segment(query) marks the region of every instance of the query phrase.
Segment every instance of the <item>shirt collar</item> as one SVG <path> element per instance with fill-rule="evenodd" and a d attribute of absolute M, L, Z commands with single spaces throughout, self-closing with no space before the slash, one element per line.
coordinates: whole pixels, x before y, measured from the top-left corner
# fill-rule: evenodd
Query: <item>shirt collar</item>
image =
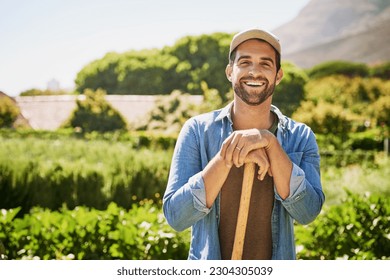
<path fill-rule="evenodd" d="M 215 120 L 217 121 L 221 120 L 226 117 L 227 119 L 228 117 L 229 122 L 232 123 L 231 113 L 232 105 L 233 107 L 233 102 L 230 102 L 228 105 L 221 109 L 220 113 L 218 115 Z M 272 105 L 271 106 L 271 111 L 275 113 L 277 116 L 279 120 L 279 125 L 284 128 L 286 125 L 286 120 L 284 116 L 281 112 L 276 106 Z"/>
<path fill-rule="evenodd" d="M 228 105 L 223 108 L 222 109 L 218 115 L 215 120 L 218 121 L 223 119 L 223 118 L 227 117 L 230 122 L 232 123 L 231 113 L 232 105 L 233 107 L 233 102 L 230 102 Z"/>

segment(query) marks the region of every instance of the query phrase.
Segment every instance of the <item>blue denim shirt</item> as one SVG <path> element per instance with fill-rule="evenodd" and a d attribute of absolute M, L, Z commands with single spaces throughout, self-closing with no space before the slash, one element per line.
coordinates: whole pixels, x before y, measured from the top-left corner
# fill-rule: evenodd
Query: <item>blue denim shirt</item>
<path fill-rule="evenodd" d="M 221 259 L 218 229 L 220 209 L 220 197 L 219 195 L 210 209 L 206 205 L 206 200 L 204 183 L 201 172 L 211 160 L 220 150 L 222 143 L 233 131 L 231 116 L 232 102 L 225 108 L 191 118 L 184 125 L 180 133 L 174 150 L 168 182 L 163 201 L 163 211 L 168 223 L 177 231 L 182 231 L 192 226 L 192 233 L 190 249 L 188 259 Z M 320 159 L 315 136 L 309 127 L 284 116 L 274 105 L 271 109 L 279 118 L 277 138 L 282 147 L 293 163 L 293 168 L 290 181 L 290 195 L 284 201 L 278 194 L 275 187 L 275 195 L 272 216 L 272 259 L 296 259 L 293 219 L 302 224 L 308 224 L 320 213 L 324 200 L 320 178 Z"/>

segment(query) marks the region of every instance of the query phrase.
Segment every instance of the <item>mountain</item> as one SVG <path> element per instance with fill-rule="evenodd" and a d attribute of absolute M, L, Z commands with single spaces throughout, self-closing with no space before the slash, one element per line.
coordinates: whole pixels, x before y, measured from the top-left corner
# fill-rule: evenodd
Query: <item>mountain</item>
<path fill-rule="evenodd" d="M 294 19 L 272 31 L 280 38 L 282 45 L 282 55 L 284 60 L 288 60 L 303 68 L 309 68 L 321 62 L 332 60 L 343 60 L 373 64 L 390 61 L 390 1 L 386 0 L 311 0 L 300 12 Z"/>

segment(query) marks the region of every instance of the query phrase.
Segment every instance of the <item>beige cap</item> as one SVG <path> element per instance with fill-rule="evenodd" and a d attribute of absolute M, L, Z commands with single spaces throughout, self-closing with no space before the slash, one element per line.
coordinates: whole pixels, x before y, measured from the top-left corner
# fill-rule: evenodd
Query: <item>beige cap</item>
<path fill-rule="evenodd" d="M 259 39 L 263 40 L 267 42 L 276 49 L 280 56 L 281 52 L 281 46 L 278 38 L 273 34 L 271 32 L 260 29 L 254 28 L 256 29 L 252 29 L 246 30 L 236 34 L 233 38 L 230 45 L 229 58 L 230 58 L 232 51 L 245 41 L 252 39 Z"/>

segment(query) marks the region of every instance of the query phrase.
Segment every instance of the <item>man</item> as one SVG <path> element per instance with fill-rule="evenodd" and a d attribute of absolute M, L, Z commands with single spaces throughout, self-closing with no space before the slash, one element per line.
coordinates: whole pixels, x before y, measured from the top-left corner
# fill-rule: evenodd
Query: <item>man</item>
<path fill-rule="evenodd" d="M 188 259 L 230 259 L 232 251 L 243 176 L 243 165 L 248 162 L 256 163 L 257 175 L 254 180 L 243 255 L 243 259 L 296 259 L 293 226 L 293 220 L 303 224 L 311 222 L 320 212 L 324 199 L 321 185 L 318 147 L 313 133 L 310 128 L 283 115 L 275 106 L 271 105 L 275 86 L 279 84 L 283 76 L 283 72 L 280 66 L 281 47 L 279 41 L 272 33 L 259 29 L 251 29 L 236 34 L 231 42 L 226 75 L 234 90 L 234 101 L 224 108 L 192 118 L 185 123 L 179 135 L 173 156 L 167 188 L 163 200 L 163 210 L 169 224 L 178 232 L 192 226 L 192 237 Z"/>

